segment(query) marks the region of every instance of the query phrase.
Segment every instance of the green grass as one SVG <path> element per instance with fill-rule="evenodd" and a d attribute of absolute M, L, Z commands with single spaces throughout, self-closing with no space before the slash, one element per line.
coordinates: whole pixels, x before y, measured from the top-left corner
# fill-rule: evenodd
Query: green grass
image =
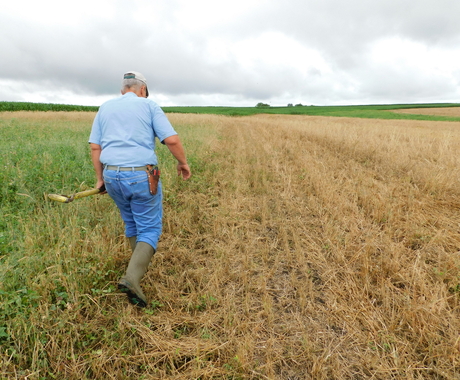
<path fill-rule="evenodd" d="M 8 266 L 0 275 L 0 282 L 4 284 L 2 296 L 2 301 L 7 300 L 6 306 L 19 303 L 28 309 L 30 296 L 35 297 L 35 293 L 29 290 L 24 279 L 34 275 L 35 271 L 41 272 L 43 268 L 38 264 L 46 265 L 46 261 L 37 261 L 38 268 L 35 264 L 31 266 L 25 265 L 23 253 L 31 250 L 41 257 L 43 252 L 55 244 L 55 237 L 46 230 L 56 223 L 57 219 L 42 226 L 36 225 L 34 234 L 41 237 L 34 242 L 34 246 L 25 248 L 26 242 L 25 237 L 32 232 L 23 228 L 38 215 L 54 215 L 60 205 L 51 204 L 46 198 L 46 193 L 59 193 L 70 194 L 81 189 L 91 188 L 94 182 L 94 176 L 92 166 L 88 157 L 88 146 L 80 142 L 87 140 L 87 127 L 83 130 L 84 122 L 71 121 L 67 123 L 49 120 L 37 120 L 31 123 L 30 120 L 11 118 L 13 119 L 0 119 L 0 148 L 3 153 L 0 157 L 0 235 L 0 263 L 8 260 Z M 17 268 L 30 268 L 22 272 L 13 269 Z M 21 312 L 21 308 L 16 307 L 16 312 Z M 8 299 L 7 294 L 15 296 Z M 58 226 L 57 232 L 63 227 Z"/>
<path fill-rule="evenodd" d="M 92 188 L 96 181 L 90 157 L 88 141 L 93 113 L 70 117 L 63 113 L 52 112 L 48 114 L 12 115 L 0 119 L 0 256 L 0 380 L 17 372 L 17 379 L 30 375 L 35 379 L 55 378 L 52 374 L 61 370 L 53 367 L 53 359 L 47 355 L 47 345 L 67 345 L 70 338 L 73 342 L 66 359 L 74 360 L 70 351 L 89 356 L 99 355 L 101 342 L 107 341 L 117 350 L 122 332 L 113 324 L 123 326 L 123 315 L 105 317 L 106 310 L 94 309 L 91 304 L 110 301 L 117 292 L 114 285 L 123 273 L 126 248 L 123 225 L 117 209 L 108 196 L 87 197 L 68 204 L 52 202 L 47 197 L 48 193 L 68 194 Z M 158 143 L 158 155 L 162 161 L 162 182 L 168 186 L 164 193 L 166 204 L 172 204 L 179 209 L 184 206 L 175 188 L 193 188 L 196 193 L 206 185 L 199 177 L 185 183 L 176 178 L 174 160 L 165 147 Z M 197 132 L 185 125 L 178 129 L 191 146 L 188 150 L 190 162 L 202 162 L 206 155 L 201 140 L 212 133 L 205 126 Z M 154 299 L 151 306 L 145 310 L 146 315 L 154 315 L 157 309 L 164 305 Z M 193 307 L 199 311 L 212 302 L 212 298 L 203 298 Z M 74 375 L 78 378 L 102 378 L 87 371 L 86 375 Z M 92 321 L 102 317 L 108 324 L 96 326 Z M 128 336 L 132 335 L 131 329 L 125 328 Z M 35 377 L 34 371 L 43 375 Z M 131 346 L 123 350 L 131 352 Z"/>
<path fill-rule="evenodd" d="M 207 106 L 184 106 L 162 107 L 166 113 L 183 113 L 206 114 L 213 114 L 231 116 L 246 116 L 258 114 L 274 114 L 297 115 L 323 116 L 389 119 L 427 120 L 436 121 L 460 121 L 460 117 L 452 117 L 428 115 L 406 114 L 393 113 L 388 111 L 401 109 L 414 108 L 432 108 L 459 107 L 460 103 L 428 103 L 426 104 L 404 104 L 370 105 L 334 106 L 303 106 L 281 107 L 227 107 L 217 106 L 213 107 Z M 31 111 L 97 111 L 99 107 L 91 106 L 65 105 L 55 104 L 34 103 L 18 102 L 0 102 L 0 111 L 20 111 L 24 110 Z"/>
<path fill-rule="evenodd" d="M 163 107 L 165 112 L 184 113 L 191 113 L 214 114 L 232 116 L 247 116 L 257 114 L 273 114 L 296 115 L 324 116 L 345 117 L 351 117 L 379 119 L 400 119 L 421 120 L 444 121 L 460 121 L 460 117 L 450 117 L 426 115 L 392 113 L 387 111 L 411 108 L 435 108 L 456 107 L 460 106 L 460 104 L 454 103 L 434 103 L 432 104 L 405 104 L 383 105 L 367 105 L 345 106 L 309 106 L 275 107 L 264 108 L 252 107 Z"/>

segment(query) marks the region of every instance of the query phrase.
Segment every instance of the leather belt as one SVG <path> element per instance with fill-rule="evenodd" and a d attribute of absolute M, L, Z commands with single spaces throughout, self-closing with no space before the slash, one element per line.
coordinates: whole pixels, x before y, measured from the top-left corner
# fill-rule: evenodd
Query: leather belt
<path fill-rule="evenodd" d="M 108 170 L 123 171 L 146 171 L 147 169 L 147 167 L 146 166 L 136 167 L 124 167 L 108 165 L 104 165 L 104 169 Z"/>

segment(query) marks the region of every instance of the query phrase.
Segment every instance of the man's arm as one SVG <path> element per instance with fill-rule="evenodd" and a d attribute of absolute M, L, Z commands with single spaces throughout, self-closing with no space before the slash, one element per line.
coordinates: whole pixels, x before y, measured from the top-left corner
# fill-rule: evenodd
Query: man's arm
<path fill-rule="evenodd" d="M 104 185 L 103 174 L 103 166 L 101 162 L 100 161 L 100 157 L 102 150 L 101 146 L 97 144 L 91 143 L 90 142 L 91 152 L 91 156 L 93 164 L 95 171 L 97 181 L 96 186 L 96 188 L 100 188 Z"/>
<path fill-rule="evenodd" d="M 172 154 L 178 161 L 177 168 L 178 175 L 182 175 L 182 177 L 185 181 L 191 177 L 191 172 L 186 159 L 185 152 L 182 145 L 178 135 L 174 135 L 164 139 L 164 143 Z"/>

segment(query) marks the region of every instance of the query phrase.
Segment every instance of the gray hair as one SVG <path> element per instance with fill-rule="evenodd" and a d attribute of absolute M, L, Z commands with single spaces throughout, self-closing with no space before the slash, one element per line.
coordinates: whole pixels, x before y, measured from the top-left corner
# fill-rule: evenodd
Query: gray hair
<path fill-rule="evenodd" d="M 124 93 L 129 89 L 139 90 L 142 86 L 146 86 L 146 84 L 139 80 L 137 79 L 132 78 L 128 79 L 123 79 L 122 82 L 121 91 Z"/>

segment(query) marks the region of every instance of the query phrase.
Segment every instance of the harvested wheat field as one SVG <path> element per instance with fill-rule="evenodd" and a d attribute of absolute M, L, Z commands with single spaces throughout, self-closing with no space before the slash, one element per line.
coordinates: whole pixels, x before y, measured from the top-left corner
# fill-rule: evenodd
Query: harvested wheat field
<path fill-rule="evenodd" d="M 404 109 L 394 110 L 390 112 L 401 113 L 411 114 L 430 115 L 440 116 L 455 117 L 460 117 L 460 107 L 441 107 L 437 108 L 422 108 Z"/>
<path fill-rule="evenodd" d="M 165 206 L 164 235 L 144 282 L 144 289 L 152 304 L 146 311 L 129 306 L 124 296 L 113 289 L 129 258 L 129 250 L 115 206 L 106 195 L 52 208 L 53 218 L 39 213 L 29 223 L 45 223 L 51 236 L 49 254 L 56 259 L 45 275 L 65 280 L 67 303 L 55 311 L 43 300 L 29 320 L 47 339 L 24 341 L 19 347 L 28 359 L 3 355 L 4 374 L 27 374 L 31 380 L 45 375 L 68 379 L 394 379 L 460 379 L 460 132 L 460 123 L 266 115 L 243 117 L 173 114 L 168 116 L 180 133 L 190 156 L 194 178 L 188 182 L 176 181 L 173 163 L 164 168 Z M 39 336 L 28 325 L 18 325 L 14 334 Z M 87 230 L 71 237 L 56 234 L 54 226 L 66 231 Z M 42 238 L 25 231 L 29 245 Z M 64 214 L 73 207 L 79 219 Z M 105 292 L 93 291 L 99 285 Z M 69 267 L 76 269 L 70 277 Z"/>

